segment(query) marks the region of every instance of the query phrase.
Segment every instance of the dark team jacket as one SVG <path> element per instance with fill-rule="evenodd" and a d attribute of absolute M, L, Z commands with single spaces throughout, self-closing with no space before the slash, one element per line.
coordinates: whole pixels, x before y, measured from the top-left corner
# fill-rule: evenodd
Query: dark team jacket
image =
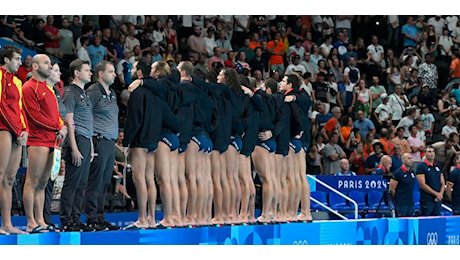
<path fill-rule="evenodd" d="M 153 147 L 159 140 L 161 132 L 164 111 L 166 107 L 166 103 L 155 95 L 154 92 L 144 86 L 141 86 L 132 92 L 128 101 L 127 116 L 124 133 L 123 146 L 139 147 L 148 148 Z"/>
<path fill-rule="evenodd" d="M 180 104 L 180 100 L 178 92 L 177 87 L 173 87 L 178 83 L 177 77 L 170 76 L 158 80 L 151 77 L 147 77 L 143 78 L 143 86 L 150 90 L 155 95 L 164 102 L 166 103 L 162 125 L 161 134 L 169 134 L 171 133 L 178 134 L 180 131 L 179 123 L 176 116 L 177 111 Z"/>
<path fill-rule="evenodd" d="M 291 112 L 287 103 L 284 102 L 285 94 L 281 92 L 278 92 L 271 95 L 274 97 L 275 105 L 275 119 L 273 133 L 277 146 L 277 153 L 289 153 L 289 143 L 291 132 Z"/>
<path fill-rule="evenodd" d="M 259 128 L 259 132 L 267 131 L 268 130 L 273 131 L 274 127 L 274 122 L 276 114 L 275 111 L 275 102 L 273 97 L 264 91 L 260 89 L 259 89 L 254 93 L 259 95 L 262 97 L 263 105 L 263 110 L 260 114 Z"/>
<path fill-rule="evenodd" d="M 240 153 L 246 156 L 250 156 L 253 151 L 258 139 L 259 128 L 260 114 L 263 110 L 264 105 L 262 98 L 259 94 L 255 93 L 252 97 L 245 95 L 242 96 L 242 111 L 243 109 L 242 118 L 242 123 L 244 128 L 243 141 L 243 146 Z"/>

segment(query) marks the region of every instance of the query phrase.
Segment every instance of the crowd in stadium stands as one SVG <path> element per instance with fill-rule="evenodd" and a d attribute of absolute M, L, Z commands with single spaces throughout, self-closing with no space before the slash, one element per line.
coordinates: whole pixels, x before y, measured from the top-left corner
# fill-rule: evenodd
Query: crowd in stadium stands
<path fill-rule="evenodd" d="M 441 201 L 451 201 L 455 215 L 460 211 L 459 187 L 460 148 L 458 127 L 460 123 L 460 21 L 457 15 L 298 15 L 26 15 L 2 15 L 0 19 L 0 37 L 17 43 L 57 61 L 62 72 L 61 80 L 53 87 L 64 92 L 64 86 L 81 85 L 86 89 L 98 82 L 110 86 L 118 106 L 118 137 L 108 129 L 109 138 L 96 130 L 96 115 L 93 133 L 87 133 L 87 139 L 111 139 L 115 151 L 112 194 L 122 194 L 131 208 L 139 208 L 139 219 L 127 229 L 176 226 L 257 222 L 310 221 L 309 190 L 304 174 L 344 176 L 381 174 L 392 178 L 390 188 L 398 203 L 399 216 L 413 215 L 413 199 L 402 199 L 418 180 L 421 192 L 422 215 L 439 215 Z M 196 148 L 183 138 L 185 130 L 178 131 L 172 122 L 166 134 L 161 129 L 164 140 L 145 151 L 135 151 L 135 133 L 122 130 L 132 126 L 132 96 L 140 85 L 166 86 L 165 93 L 158 95 L 180 119 L 179 129 L 190 122 L 171 99 L 173 86 L 188 81 L 207 89 L 208 84 L 226 84 L 234 93 L 227 93 L 230 104 L 210 99 L 217 107 L 235 112 L 233 94 L 245 96 L 250 103 L 258 96 L 262 105 L 261 126 L 253 147 L 245 151 L 247 129 L 241 130 L 229 123 L 232 144 L 219 151 L 210 127 L 219 129 L 219 122 L 194 122 L 189 138 L 197 144 Z M 101 179 L 94 193 L 97 199 L 85 198 L 85 211 L 93 209 L 92 221 L 85 225 L 74 219 L 80 212 L 72 212 L 78 194 L 89 187 L 95 177 L 88 168 L 86 175 L 89 181 L 66 180 L 76 157 L 72 150 L 72 162 L 66 161 L 66 179 L 63 185 L 63 198 L 69 195 L 69 186 L 81 186 L 62 202 L 60 211 L 64 231 L 117 229 L 104 220 L 100 193 L 108 189 Z M 287 104 L 291 123 L 289 146 L 285 151 L 269 142 L 282 135 L 277 128 Z M 245 175 L 252 168 L 258 175 L 263 186 L 261 218 L 254 219 L 254 174 Z M 33 63 L 41 63 L 35 57 L 25 56 L 16 74 L 24 85 L 33 75 Z M 184 101 L 184 96 L 198 95 L 192 89 L 181 93 L 179 104 L 198 101 L 200 120 L 211 119 L 212 106 L 206 107 L 204 95 L 197 101 Z M 158 224 L 150 213 L 155 210 L 156 181 L 166 217 Z M 49 220 L 28 231 L 54 231 Z M 188 173 L 173 180 L 165 172 L 177 169 Z M 155 157 L 155 180 L 149 179 L 145 171 L 153 170 L 149 157 Z M 77 113 L 89 113 L 74 108 L 73 119 L 88 123 Z M 81 144 L 74 139 L 71 145 L 86 146 L 90 157 L 89 144 Z M 136 100 L 142 103 L 142 95 L 150 95 L 137 93 Z M 293 185 L 294 195 L 284 189 Z M 171 136 L 180 133 L 176 144 Z M 203 161 L 196 164 L 190 169 L 190 161 Z M 79 135 L 77 127 L 68 134 Z M 131 149 L 129 159 L 125 148 L 130 145 Z M 216 179 L 215 172 L 227 172 Z M 235 81 L 243 86 L 235 91 Z M 124 171 L 130 176 L 122 182 Z M 275 95 L 282 91 L 283 101 Z M 210 212 L 213 206 L 215 215 L 212 220 Z M 154 83 L 146 83 L 150 77 L 155 79 Z M 89 159 L 82 155 L 81 164 Z M 251 104 L 250 109 L 257 110 L 257 105 Z M 110 101 L 112 95 L 109 91 L 106 98 Z M 300 204 L 302 213 L 296 214 Z M 144 107 L 137 112 L 146 112 Z"/>

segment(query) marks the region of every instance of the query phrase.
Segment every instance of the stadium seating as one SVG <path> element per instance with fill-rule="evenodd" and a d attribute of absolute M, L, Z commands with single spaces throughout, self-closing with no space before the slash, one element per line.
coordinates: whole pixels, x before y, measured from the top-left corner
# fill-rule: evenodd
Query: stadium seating
<path fill-rule="evenodd" d="M 366 202 L 366 193 L 361 191 L 351 191 L 348 196 L 358 204 L 358 209 L 359 211 L 366 210 L 369 208 Z M 351 208 L 355 208 L 354 207 L 353 203 L 349 202 L 348 203 Z"/>
<path fill-rule="evenodd" d="M 346 199 L 335 193 L 331 192 L 330 194 L 329 192 L 329 204 L 332 209 L 340 211 L 343 210 L 348 210 L 352 209 L 351 207 L 347 205 L 347 203 Z"/>
<path fill-rule="evenodd" d="M 313 191 L 310 196 L 313 198 L 326 205 L 329 206 L 329 204 L 327 198 L 327 194 L 326 192 L 318 191 Z M 317 203 L 316 203 L 313 201 L 311 201 L 311 209 L 318 210 L 326 210 L 326 209 Z"/>

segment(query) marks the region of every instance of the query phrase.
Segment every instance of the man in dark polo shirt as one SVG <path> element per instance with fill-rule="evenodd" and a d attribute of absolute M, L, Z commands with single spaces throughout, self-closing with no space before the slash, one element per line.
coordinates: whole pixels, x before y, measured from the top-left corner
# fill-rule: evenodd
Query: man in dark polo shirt
<path fill-rule="evenodd" d="M 452 205 L 453 215 L 460 215 L 460 153 L 455 154 L 455 162 L 456 166 L 454 170 L 450 173 L 447 182 L 447 186 L 446 191 L 448 198 L 452 201 Z"/>
<path fill-rule="evenodd" d="M 403 165 L 394 171 L 392 179 L 390 181 L 390 189 L 393 199 L 395 203 L 396 211 L 398 217 L 410 217 L 414 215 L 414 205 L 413 194 L 415 179 L 415 174 L 412 168 L 412 157 L 410 153 L 406 153 L 402 155 L 402 159 Z"/>
<path fill-rule="evenodd" d="M 386 155 L 384 155 L 383 157 L 382 155 L 379 165 L 372 171 L 372 175 L 390 176 L 391 174 L 390 169 L 392 165 L 392 161 L 390 156 Z"/>
<path fill-rule="evenodd" d="M 63 231 L 92 231 L 85 225 L 81 223 L 80 218 L 81 210 L 83 199 L 83 191 L 86 189 L 92 156 L 93 147 L 91 139 L 93 134 L 93 125 L 92 104 L 84 88 L 85 85 L 91 81 L 91 74 L 89 62 L 78 59 L 71 62 L 69 70 L 70 75 L 74 78 L 71 84 L 67 87 L 63 96 L 63 102 L 66 108 L 67 112 L 65 120 L 68 127 L 68 136 L 63 146 L 62 157 L 65 162 L 65 168 L 66 172 L 61 195 L 60 216 Z"/>
<path fill-rule="evenodd" d="M 116 230 L 120 228 L 105 221 L 104 210 L 105 195 L 110 184 L 113 173 L 113 168 L 115 157 L 115 141 L 118 136 L 118 111 L 117 98 L 115 92 L 110 87 L 114 82 L 116 76 L 114 65 L 106 60 L 96 64 L 95 71 L 98 80 L 87 89 L 87 93 L 92 104 L 94 131 L 92 139 L 94 146 L 94 158 L 91 163 L 88 184 L 85 193 L 85 212 L 87 215 L 87 225 L 97 231 L 110 230 Z"/>
<path fill-rule="evenodd" d="M 435 154 L 435 150 L 432 146 L 428 146 L 425 150 L 425 156 L 426 158 L 423 163 L 419 164 L 416 170 L 417 178 L 419 185 L 421 198 L 420 196 L 421 214 L 423 216 L 436 216 L 440 215 L 443 196 L 445 184 L 444 178 L 440 167 L 434 162 Z"/>

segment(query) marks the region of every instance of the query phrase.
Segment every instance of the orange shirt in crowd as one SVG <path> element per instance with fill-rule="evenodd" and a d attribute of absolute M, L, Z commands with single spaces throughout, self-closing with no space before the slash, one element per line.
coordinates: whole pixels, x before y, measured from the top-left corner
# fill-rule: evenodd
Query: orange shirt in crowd
<path fill-rule="evenodd" d="M 270 49 L 274 48 L 273 52 L 276 53 L 280 53 L 284 52 L 284 43 L 280 41 L 277 42 L 279 43 L 275 46 L 275 42 L 273 41 L 271 41 L 267 43 L 267 48 Z M 270 57 L 270 64 L 273 65 L 279 65 L 284 63 L 283 60 L 283 55 L 271 54 Z"/>

